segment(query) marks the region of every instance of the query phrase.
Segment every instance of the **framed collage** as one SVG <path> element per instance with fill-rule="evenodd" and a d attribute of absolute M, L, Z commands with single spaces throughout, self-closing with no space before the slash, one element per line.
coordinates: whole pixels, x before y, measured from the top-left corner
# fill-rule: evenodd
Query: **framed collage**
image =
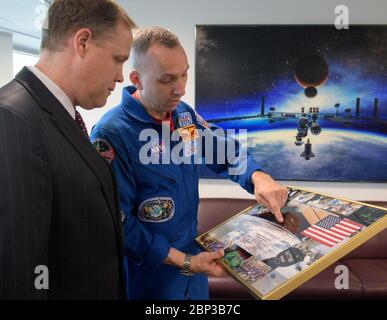
<path fill-rule="evenodd" d="M 287 205 L 281 210 L 285 221 L 281 224 L 275 221 L 274 216 L 264 207 L 258 204 L 248 208 L 207 232 L 196 238 L 197 243 L 204 249 L 208 251 L 214 251 L 220 248 L 224 249 L 225 255 L 220 261 L 224 268 L 254 296 L 259 299 L 279 299 L 311 278 L 360 245 L 387 227 L 387 209 L 349 200 L 334 197 L 298 188 L 288 187 L 289 195 Z"/>

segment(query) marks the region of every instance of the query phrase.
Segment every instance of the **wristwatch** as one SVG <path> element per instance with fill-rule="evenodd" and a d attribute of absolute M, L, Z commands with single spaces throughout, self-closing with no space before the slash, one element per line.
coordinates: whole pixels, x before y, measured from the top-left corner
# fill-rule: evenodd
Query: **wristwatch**
<path fill-rule="evenodd" d="M 193 272 L 190 271 L 190 262 L 192 257 L 193 256 L 189 254 L 185 254 L 185 255 L 182 268 L 180 271 L 180 273 L 184 275 L 189 276 L 193 275 Z"/>

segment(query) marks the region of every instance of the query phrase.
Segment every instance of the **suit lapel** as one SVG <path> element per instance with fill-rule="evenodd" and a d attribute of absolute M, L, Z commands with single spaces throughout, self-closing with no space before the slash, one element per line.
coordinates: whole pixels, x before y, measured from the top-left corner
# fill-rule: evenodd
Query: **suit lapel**
<path fill-rule="evenodd" d="M 75 121 L 56 98 L 38 78 L 30 71 L 26 67 L 16 76 L 16 80 L 21 83 L 34 98 L 42 109 L 51 114 L 51 121 L 78 153 L 93 172 L 100 182 L 112 216 L 117 234 L 120 235 L 119 226 L 119 218 L 117 215 L 116 200 L 113 185 L 114 178 L 108 165 L 102 157 L 98 153 L 89 141 L 83 134 Z"/>

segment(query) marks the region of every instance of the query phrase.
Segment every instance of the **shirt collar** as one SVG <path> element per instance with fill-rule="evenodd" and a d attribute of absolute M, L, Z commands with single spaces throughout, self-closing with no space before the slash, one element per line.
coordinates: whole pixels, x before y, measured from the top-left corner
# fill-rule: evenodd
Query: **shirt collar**
<path fill-rule="evenodd" d="M 55 97 L 64 107 L 69 113 L 74 120 L 75 120 L 75 109 L 71 101 L 65 92 L 53 81 L 46 75 L 44 73 L 34 66 L 28 66 L 27 68 L 40 80 Z"/>

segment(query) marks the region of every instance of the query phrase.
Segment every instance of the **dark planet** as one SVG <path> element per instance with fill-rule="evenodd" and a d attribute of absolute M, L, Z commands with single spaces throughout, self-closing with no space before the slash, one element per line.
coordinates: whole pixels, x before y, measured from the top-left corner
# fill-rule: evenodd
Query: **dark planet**
<path fill-rule="evenodd" d="M 316 96 L 317 94 L 317 89 L 314 87 L 307 87 L 304 92 L 305 94 L 308 98 L 312 98 Z"/>
<path fill-rule="evenodd" d="M 299 59 L 295 67 L 295 77 L 297 82 L 304 88 L 312 87 L 316 87 L 324 83 L 328 76 L 328 66 L 324 59 L 321 56 L 313 54 L 314 55 L 308 55 L 303 57 Z M 316 92 L 317 95 L 317 89 Z"/>

